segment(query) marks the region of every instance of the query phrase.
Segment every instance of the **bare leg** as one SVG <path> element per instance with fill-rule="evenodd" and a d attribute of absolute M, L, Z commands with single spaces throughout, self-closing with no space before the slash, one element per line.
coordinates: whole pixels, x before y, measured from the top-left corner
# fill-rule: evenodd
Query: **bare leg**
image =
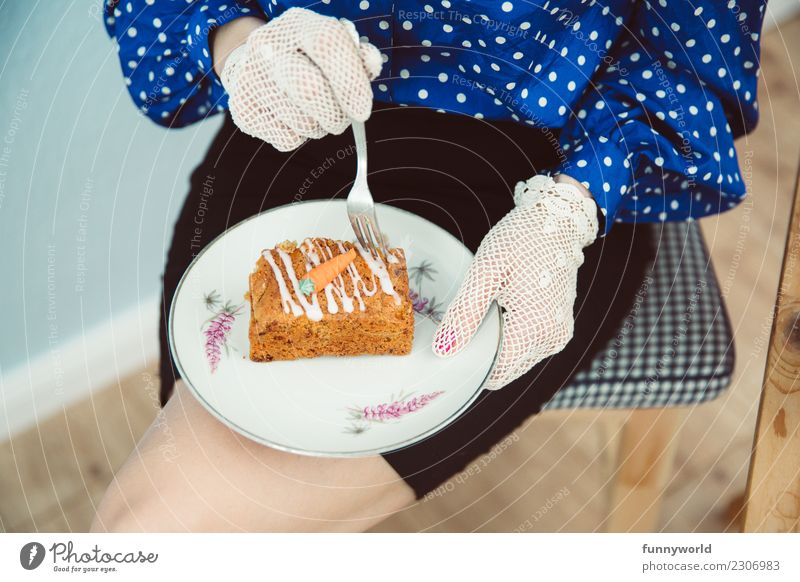
<path fill-rule="evenodd" d="M 354 459 L 328 459 L 298 456 L 259 445 L 233 432 L 207 413 L 189 393 L 182 382 L 177 383 L 175 393 L 157 420 L 151 426 L 107 490 L 92 526 L 92 531 L 362 531 L 415 501 L 413 492 L 382 457 Z"/>

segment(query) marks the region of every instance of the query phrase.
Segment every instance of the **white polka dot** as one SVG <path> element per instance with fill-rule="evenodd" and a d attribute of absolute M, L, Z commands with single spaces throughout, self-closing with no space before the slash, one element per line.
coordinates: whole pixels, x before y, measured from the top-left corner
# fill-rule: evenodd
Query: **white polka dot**
<path fill-rule="evenodd" d="M 519 60 L 524 56 L 523 53 L 518 51 L 513 54 L 512 57 L 515 60 Z"/>
<path fill-rule="evenodd" d="M 456 95 L 456 99 L 459 103 L 463 103 L 466 101 L 466 97 L 465 94 L 461 93 L 459 93 Z"/>
<path fill-rule="evenodd" d="M 428 95 L 428 91 L 424 89 L 420 89 L 418 92 L 418 96 L 422 99 L 427 99 Z"/>
<path fill-rule="evenodd" d="M 569 81 L 567 85 L 568 90 L 570 91 L 574 91 L 576 88 L 576 83 L 573 81 Z"/>
<path fill-rule="evenodd" d="M 709 54 L 704 54 L 701 59 L 703 63 L 709 63 L 712 59 L 711 55 Z"/>
<path fill-rule="evenodd" d="M 409 71 L 406 69 L 402 69 L 400 72 L 400 77 L 404 79 L 408 79 L 410 75 Z"/>
<path fill-rule="evenodd" d="M 129 27 L 127 31 L 127 35 L 132 38 L 136 37 L 137 33 L 137 29 L 133 27 Z"/>
<path fill-rule="evenodd" d="M 544 107 L 547 105 L 547 101 L 546 97 L 543 96 L 539 98 L 538 103 L 540 107 Z"/>
<path fill-rule="evenodd" d="M 447 33 L 451 33 L 453 31 L 453 27 L 451 25 L 447 24 L 446 24 L 442 26 L 443 30 L 443 31 Z"/>
<path fill-rule="evenodd" d="M 443 73 L 439 73 L 438 78 L 439 81 L 443 83 L 447 82 L 448 80 L 448 76 L 447 74 L 442 72 Z"/>
<path fill-rule="evenodd" d="M 407 31 L 412 29 L 413 28 L 413 24 L 409 21 L 404 21 L 402 24 L 403 29 Z"/>
<path fill-rule="evenodd" d="M 368 9 L 370 5 L 368 1 L 366 0 L 362 0 L 359 4 L 359 8 L 362 10 L 366 10 Z"/>
<path fill-rule="evenodd" d="M 379 27 L 381 30 L 385 30 L 389 29 L 390 25 L 388 21 L 383 20 L 379 22 Z"/>
<path fill-rule="evenodd" d="M 554 71 L 553 71 L 549 73 L 548 76 L 549 81 L 554 82 L 556 81 L 557 77 L 557 73 Z"/>
<path fill-rule="evenodd" d="M 513 4 L 510 2 L 503 2 L 502 6 L 501 4 L 501 9 L 505 12 L 509 12 L 513 10 Z"/>
<path fill-rule="evenodd" d="M 528 96 L 529 92 L 527 88 L 523 88 L 520 94 L 523 99 L 526 99 Z"/>
<path fill-rule="evenodd" d="M 500 45 L 505 44 L 506 40 L 505 38 L 501 36 L 497 36 L 495 39 L 495 42 Z"/>
<path fill-rule="evenodd" d="M 607 157 L 604 157 L 603 162 L 605 166 L 610 167 L 612 164 L 612 160 L 609 156 L 605 156 Z"/>

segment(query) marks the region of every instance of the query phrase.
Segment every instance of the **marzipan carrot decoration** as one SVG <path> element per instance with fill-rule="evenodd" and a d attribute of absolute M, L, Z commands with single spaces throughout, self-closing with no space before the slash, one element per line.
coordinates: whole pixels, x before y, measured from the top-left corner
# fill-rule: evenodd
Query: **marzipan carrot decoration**
<path fill-rule="evenodd" d="M 299 281 L 299 287 L 301 292 L 307 295 L 312 294 L 321 290 L 327 285 L 333 281 L 335 277 L 342 273 L 354 260 L 356 256 L 356 252 L 353 247 L 346 253 L 337 255 L 310 270 L 305 277 Z"/>

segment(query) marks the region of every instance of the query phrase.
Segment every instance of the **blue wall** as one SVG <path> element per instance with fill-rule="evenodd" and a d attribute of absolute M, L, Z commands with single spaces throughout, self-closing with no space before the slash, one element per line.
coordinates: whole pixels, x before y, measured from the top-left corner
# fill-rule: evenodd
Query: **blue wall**
<path fill-rule="evenodd" d="M 12 0 L 0 4 L 0 191 L 0 304 L 3 308 L 3 329 L 0 335 L 0 372 L 9 373 L 18 365 L 77 336 L 89 327 L 159 293 L 162 265 L 171 235 L 171 226 L 186 192 L 189 174 L 201 158 L 220 122 L 219 118 L 182 130 L 163 130 L 139 114 L 126 93 L 114 45 L 104 32 L 98 0 L 48 2 Z"/>

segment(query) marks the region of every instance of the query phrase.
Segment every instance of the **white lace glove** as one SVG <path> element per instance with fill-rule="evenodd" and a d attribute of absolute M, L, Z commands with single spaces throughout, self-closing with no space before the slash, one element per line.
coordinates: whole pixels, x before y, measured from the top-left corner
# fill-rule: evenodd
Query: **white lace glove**
<path fill-rule="evenodd" d="M 360 40 L 352 22 L 321 15 L 303 8 L 291 8 L 280 16 L 253 31 L 242 46 L 233 50 L 226 61 L 221 76 L 221 81 L 229 96 L 229 106 L 233 120 L 244 133 L 268 142 L 280 151 L 289 151 L 296 148 L 309 138 L 320 138 L 327 134 L 341 134 L 353 120 L 364 121 L 370 116 L 373 96 L 370 81 L 379 75 L 382 64 L 381 56 L 377 48 Z"/>
<path fill-rule="evenodd" d="M 584 259 L 582 249 L 595 241 L 598 228 L 595 202 L 581 193 L 576 186 L 555 182 L 547 176 L 535 176 L 527 181 L 518 183 L 515 190 L 515 208 L 493 227 L 482 242 L 456 297 L 450 305 L 434 337 L 433 352 L 444 357 L 452 355 L 463 349 L 477 330 L 492 302 L 496 301 L 504 310 L 502 349 L 486 386 L 491 389 L 501 388 L 528 371 L 541 360 L 562 350 L 572 337 L 574 325 L 573 308 L 576 296 L 577 272 Z"/>

